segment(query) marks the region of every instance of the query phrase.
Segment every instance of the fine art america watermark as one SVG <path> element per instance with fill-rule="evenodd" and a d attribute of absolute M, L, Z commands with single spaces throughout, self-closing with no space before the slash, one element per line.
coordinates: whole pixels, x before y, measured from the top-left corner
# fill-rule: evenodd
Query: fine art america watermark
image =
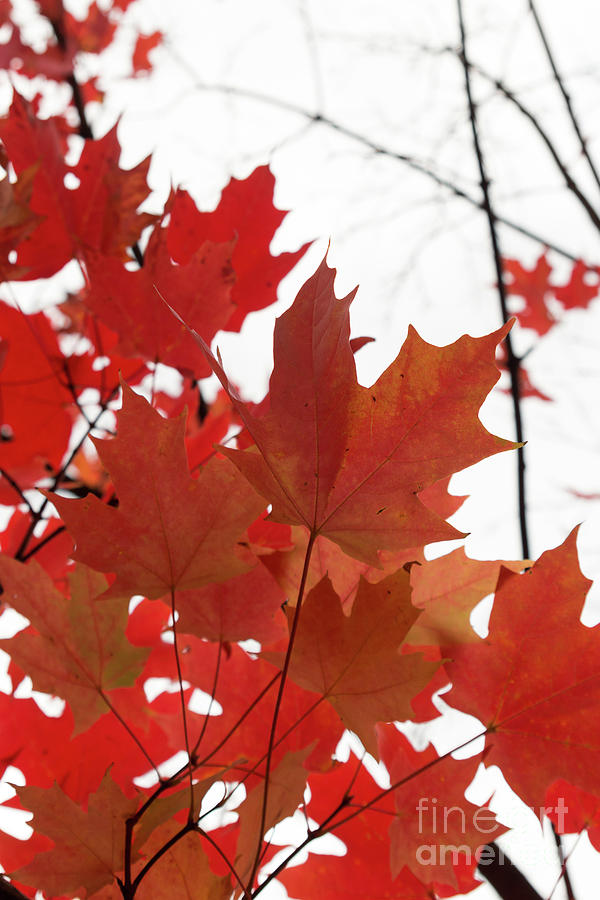
<path fill-rule="evenodd" d="M 419 834 L 435 839 L 430 843 L 423 843 L 416 849 L 416 859 L 422 865 L 444 865 L 448 863 L 456 864 L 462 861 L 469 863 L 476 862 L 481 868 L 494 862 L 503 866 L 505 858 L 501 848 L 489 846 L 491 836 L 498 826 L 495 814 L 487 807 L 476 808 L 472 813 L 459 806 L 445 806 L 439 803 L 437 798 L 427 798 L 421 797 L 416 807 Z M 555 806 L 547 806 L 532 810 L 541 822 L 543 816 L 551 816 L 558 832 L 563 834 L 565 817 L 568 810 L 563 798 L 559 797 Z M 474 832 L 482 835 L 481 845 L 473 847 L 472 837 Z M 468 834 L 471 843 L 460 843 L 456 839 Z M 513 833 L 520 830 L 518 825 L 511 828 Z M 523 837 L 526 841 L 527 826 L 525 824 Z"/>

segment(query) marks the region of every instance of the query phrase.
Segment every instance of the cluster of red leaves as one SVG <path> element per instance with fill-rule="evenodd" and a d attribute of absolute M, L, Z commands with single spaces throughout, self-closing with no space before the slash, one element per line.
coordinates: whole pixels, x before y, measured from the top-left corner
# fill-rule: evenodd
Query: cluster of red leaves
<path fill-rule="evenodd" d="M 0 26 L 5 26 L 9 33 L 8 39 L 0 46 L 0 68 L 31 78 L 42 75 L 47 79 L 59 82 L 71 80 L 82 54 L 99 55 L 110 46 L 114 39 L 116 31 L 133 0 L 117 0 L 99 5 L 96 0 L 91 3 L 84 19 L 78 19 L 63 7 L 62 0 L 36 0 L 40 15 L 38 29 L 44 43 L 39 47 L 39 36 L 35 44 L 30 43 L 24 35 L 17 18 L 13 16 L 12 0 L 0 0 Z M 144 74 L 151 70 L 152 65 L 148 54 L 162 42 L 162 33 L 155 32 L 149 35 L 138 34 L 133 51 L 132 68 L 134 75 Z M 81 94 L 85 101 L 102 101 L 103 94 L 95 77 L 80 85 Z"/>
<path fill-rule="evenodd" d="M 564 311 L 576 308 L 586 308 L 592 300 L 596 298 L 600 290 L 600 267 L 587 265 L 581 260 L 574 261 L 568 282 L 562 285 L 556 283 L 551 279 L 552 269 L 545 251 L 538 259 L 533 269 L 529 270 L 516 260 L 507 258 L 503 259 L 503 269 L 507 276 L 506 287 L 509 294 L 522 298 L 524 305 L 516 314 L 521 325 L 534 331 L 540 336 L 546 334 L 557 321 L 549 304 L 552 299 L 558 302 Z"/>
<path fill-rule="evenodd" d="M 219 329 L 239 330 L 247 314 L 274 302 L 278 284 L 304 251 L 272 257 L 268 246 L 284 215 L 272 205 L 274 179 L 266 167 L 226 186 L 216 210 L 205 214 L 183 190 L 172 193 L 161 216 L 142 212 L 149 160 L 123 171 L 116 130 L 83 145 L 77 165 L 64 162 L 73 131 L 64 116 L 40 120 L 33 104 L 16 95 L 0 126 L 6 176 L 0 194 L 1 280 L 47 278 L 75 259 L 84 275 L 84 288 L 46 312 L 31 313 L 0 303 L 0 500 L 9 513 L 0 540 L 0 581 L 7 620 L 15 610 L 29 623 L 1 645 L 9 652 L 8 688 L 0 694 L 0 761 L 21 771 L 25 783 L 3 807 L 33 811 L 33 836 L 27 841 L 0 834 L 0 863 L 28 897 L 38 888 L 53 898 L 251 898 L 279 874 L 292 896 L 424 898 L 453 895 L 476 886 L 475 867 L 483 846 L 505 830 L 487 809 L 466 802 L 464 794 L 482 761 L 497 764 L 525 802 L 539 809 L 558 792 L 572 801 L 574 827 L 598 828 L 600 737 L 596 721 L 600 678 L 594 632 L 579 621 L 588 583 L 578 568 L 574 534 L 522 574 L 525 562 L 471 561 L 461 550 L 427 562 L 425 544 L 462 536 L 446 521 L 462 500 L 447 494 L 451 474 L 514 445 L 488 433 L 477 411 L 499 377 L 494 355 L 508 328 L 480 338 L 464 336 L 446 347 L 431 346 L 412 329 L 397 358 L 369 389 L 357 382 L 349 322 L 351 297 L 336 299 L 333 272 L 324 261 L 275 326 L 274 367 L 267 396 L 258 407 L 242 400 L 208 346 Z M 451 681 L 450 703 L 479 718 L 486 751 L 461 760 L 414 748 L 394 723 L 436 717 L 432 694 Z M 70 74 L 78 52 L 98 52 L 109 43 L 124 1 L 107 12 L 92 3 L 85 23 L 75 21 L 57 1 L 39 3 L 57 39 L 35 65 L 50 78 L 55 55 Z M 358 758 L 339 759 L 335 750 L 347 728 L 388 771 L 391 786 L 383 789 Z M 288 868 L 317 838 L 332 834 L 345 843 L 346 856 L 310 853 L 302 865 Z M 496 591 L 488 638 L 481 640 L 469 625 L 472 609 Z M 63 714 L 49 717 L 26 691 L 27 678 L 36 691 L 64 699 Z M 215 372 L 223 388 L 208 408 L 196 379 Z M 298 840 L 280 853 L 278 823 L 296 815 Z M 5 57 L 29 64 L 14 23 Z M 170 367 L 174 394 L 155 389 L 155 378 Z M 156 36 L 137 46 L 140 69 Z M 432 803 L 452 816 L 432 818 Z"/>
<path fill-rule="evenodd" d="M 513 311 L 521 326 L 532 330 L 539 337 L 546 335 L 558 321 L 556 314 L 558 310 L 566 311 L 577 308 L 584 309 L 598 296 L 600 289 L 600 267 L 588 265 L 581 260 L 573 262 L 568 282 L 559 285 L 552 278 L 552 268 L 547 258 L 547 252 L 543 252 L 532 269 L 527 269 L 518 260 L 507 258 L 502 260 L 506 293 L 521 299 L 521 305 Z M 553 399 L 537 388 L 532 382 L 522 360 L 520 366 L 520 397 L 535 397 L 548 403 Z M 503 350 L 498 361 L 503 368 L 508 364 Z"/>

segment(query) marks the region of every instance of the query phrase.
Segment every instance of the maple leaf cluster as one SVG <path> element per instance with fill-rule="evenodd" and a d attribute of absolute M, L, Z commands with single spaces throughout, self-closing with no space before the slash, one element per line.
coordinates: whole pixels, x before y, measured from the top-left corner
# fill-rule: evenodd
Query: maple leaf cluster
<path fill-rule="evenodd" d="M 98 140 L 76 138 L 68 115 L 40 118 L 37 107 L 17 93 L 0 125 L 5 176 L 1 189 L 2 281 L 50 278 L 74 260 L 82 272 L 82 289 L 44 312 L 26 313 L 13 303 L 0 302 L 0 498 L 8 517 L 0 539 L 0 580 L 6 625 L 19 613 L 21 629 L 1 642 L 9 657 L 6 684 L 0 695 L 0 760 L 21 782 L 3 809 L 31 811 L 33 832 L 28 841 L 0 832 L 0 862 L 22 894 L 62 898 L 255 898 L 277 876 L 293 896 L 419 898 L 454 895 L 476 887 L 490 843 L 506 830 L 488 809 L 466 801 L 464 794 L 482 764 L 499 765 L 512 788 L 536 811 L 567 797 L 573 814 L 556 827 L 598 830 L 600 738 L 595 715 L 600 689 L 596 633 L 579 622 L 589 583 L 578 567 L 575 534 L 536 561 L 471 561 L 461 549 L 428 561 L 424 545 L 463 536 L 446 521 L 463 501 L 447 492 L 451 474 L 515 445 L 486 431 L 478 410 L 499 377 L 495 354 L 509 326 L 481 338 L 463 336 L 445 348 L 428 344 L 412 328 L 396 359 L 370 388 L 357 381 L 349 314 L 353 295 L 336 298 L 333 271 L 324 260 L 274 327 L 274 367 L 266 397 L 258 406 L 244 401 L 209 347 L 218 330 L 239 330 L 248 314 L 275 302 L 278 284 L 306 250 L 273 256 L 268 247 L 285 214 L 273 205 L 274 179 L 267 166 L 227 185 L 214 212 L 201 212 L 187 192 L 174 190 L 160 215 L 143 212 L 149 159 L 124 171 L 116 127 Z M 103 11 L 93 3 L 84 24 L 68 17 L 59 1 L 38 4 L 55 32 L 37 67 L 48 79 L 73 73 L 77 54 L 107 47 L 126 2 Z M 478 718 L 486 749 L 465 759 L 414 747 L 396 723 L 429 721 L 438 715 L 434 694 L 450 684 L 449 704 Z M 13 29 L 3 57 L 22 72 L 30 63 L 6 2 L 0 10 Z M 471 612 L 490 593 L 496 593 L 486 639 L 470 625 Z M 331 834 L 344 843 L 345 855 L 307 853 L 317 839 Z M 198 380 L 214 372 L 222 387 L 209 405 Z M 43 694 L 64 700 L 61 715 L 46 715 Z M 345 757 L 341 747 L 350 732 L 363 750 Z M 280 823 L 294 818 L 296 843 L 281 837 Z M 386 767 L 387 787 L 364 762 L 371 758 Z M 68 165 L 64 155 L 79 142 L 79 161 Z M 155 39 L 137 49 L 141 69 Z M 170 372 L 169 393 L 160 386 L 163 373 Z"/>
<path fill-rule="evenodd" d="M 573 262 L 568 281 L 561 285 L 552 278 L 552 268 L 545 250 L 530 270 L 515 259 L 503 258 L 502 263 L 506 293 L 513 297 L 520 297 L 520 306 L 513 309 L 521 327 L 531 330 L 540 338 L 548 334 L 569 310 L 587 308 L 600 292 L 600 267 L 586 264 L 581 258 Z M 522 359 L 519 362 L 519 388 L 521 397 L 535 397 L 546 402 L 551 402 L 552 398 L 539 389 L 532 381 Z M 503 348 L 499 354 L 499 361 L 503 369 L 507 367 L 506 353 Z"/>

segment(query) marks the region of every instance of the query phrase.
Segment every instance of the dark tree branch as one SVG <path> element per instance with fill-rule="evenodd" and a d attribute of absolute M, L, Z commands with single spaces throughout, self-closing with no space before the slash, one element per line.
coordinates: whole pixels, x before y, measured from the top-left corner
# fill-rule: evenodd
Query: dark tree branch
<path fill-rule="evenodd" d="M 21 892 L 11 883 L 6 879 L 4 875 L 0 875 L 0 900 L 31 900 Z"/>
<path fill-rule="evenodd" d="M 503 322 L 509 319 L 503 275 L 502 259 L 497 232 L 497 219 L 491 203 L 488 178 L 478 130 L 476 109 L 471 90 L 470 67 L 467 56 L 465 31 L 462 6 L 462 0 L 457 0 L 457 8 L 459 24 L 461 48 L 460 55 L 464 70 L 466 90 L 474 149 L 480 174 L 483 204 L 487 216 L 494 263 L 496 273 L 498 294 Z M 510 385 L 516 433 L 516 439 L 519 444 L 523 444 L 523 430 L 520 401 L 520 362 L 513 349 L 511 335 L 506 336 L 507 365 L 510 376 Z M 524 449 L 521 445 L 517 451 L 517 466 L 519 521 L 523 558 L 529 558 L 529 545 L 526 514 L 525 479 L 525 466 Z"/>
<path fill-rule="evenodd" d="M 198 79 L 193 69 L 171 47 L 171 55 L 193 77 L 194 85 L 198 90 L 212 91 L 230 96 L 242 98 L 266 104 L 302 117 L 312 124 L 321 124 L 378 154 L 402 163 L 468 203 L 475 208 L 485 211 L 484 201 L 473 196 L 469 192 L 421 162 L 406 154 L 390 149 L 328 116 L 318 113 L 314 113 L 292 102 L 254 90 L 236 86 L 221 84 L 206 84 Z M 495 218 L 496 222 L 552 250 L 561 256 L 574 262 L 579 258 L 564 248 L 503 215 L 496 213 Z"/>
<path fill-rule="evenodd" d="M 317 113 L 313 114 L 306 110 L 275 98 L 269 98 L 253 91 L 223 86 L 211 86 L 211 88 L 225 93 L 242 96 L 265 102 L 270 102 L 284 109 L 302 115 L 315 123 L 320 123 L 345 136 L 361 144 L 374 152 L 402 163 L 480 210 L 486 211 L 484 202 L 474 197 L 462 188 L 419 161 L 408 155 L 390 149 L 353 130 L 331 118 Z M 528 238 L 549 248 L 572 261 L 576 261 L 576 256 L 546 239 L 506 217 L 497 214 L 496 221 Z"/>
<path fill-rule="evenodd" d="M 565 856 L 561 836 L 552 823 L 552 830 L 556 845 L 561 867 L 561 877 L 564 883 L 567 896 L 567 900 L 575 900 L 575 897 L 571 880 L 567 867 L 567 860 Z"/>
<path fill-rule="evenodd" d="M 87 140 L 93 140 L 93 133 L 86 116 L 84 102 L 80 86 L 74 74 L 70 73 L 67 78 L 67 81 L 72 90 L 74 104 L 77 110 L 79 118 L 79 133 L 81 137 Z"/>
<path fill-rule="evenodd" d="M 73 102 L 78 114 L 79 120 L 78 134 L 86 140 L 94 140 L 93 132 L 85 111 L 85 105 L 81 88 L 73 70 L 67 76 L 66 80 L 71 88 L 73 97 Z M 60 49 L 65 52 L 67 48 L 67 43 L 62 23 L 62 17 L 59 21 L 49 18 L 49 19 L 55 38 Z M 138 242 L 135 242 L 131 249 L 133 255 L 141 269 L 144 263 L 144 257 Z"/>
<path fill-rule="evenodd" d="M 598 187 L 600 188 L 600 175 L 589 153 L 586 140 L 582 133 L 572 105 L 570 96 L 566 88 L 563 80 L 559 72 L 550 46 L 536 9 L 533 0 L 528 0 L 528 4 L 545 51 L 557 85 L 563 97 L 574 130 L 579 142 L 582 153 L 587 162 L 591 172 Z"/>
<path fill-rule="evenodd" d="M 78 131 L 80 136 L 85 139 L 93 140 L 93 134 L 85 112 L 85 106 L 80 86 L 73 71 L 67 76 L 66 80 L 71 88 L 73 96 L 73 101 L 79 116 L 79 127 Z M 55 38 L 60 49 L 65 52 L 67 48 L 67 44 L 62 25 L 62 20 L 49 19 Z"/>
<path fill-rule="evenodd" d="M 138 242 L 136 242 L 132 245 L 131 250 L 133 255 L 140 268 L 142 268 L 144 264 L 144 256 Z"/>
<path fill-rule="evenodd" d="M 0 476 L 4 478 L 10 486 L 20 498 L 20 502 L 24 503 L 27 507 L 31 515 L 35 515 L 35 511 L 23 491 L 18 484 L 8 472 L 4 468 L 0 467 Z"/>
<path fill-rule="evenodd" d="M 478 867 L 478 872 L 485 877 L 489 883 L 503 900 L 544 900 L 496 843 L 491 843 L 484 848 L 484 852 L 493 851 L 486 855 L 486 865 Z"/>
<path fill-rule="evenodd" d="M 531 124 L 546 146 L 559 171 L 563 177 L 567 188 L 577 198 L 596 229 L 600 231 L 600 216 L 591 204 L 585 194 L 571 175 L 566 165 L 559 155 L 553 142 L 535 115 L 523 103 L 504 83 L 488 73 L 479 66 L 469 61 L 469 68 L 493 85 L 506 99 L 510 101 Z"/>
<path fill-rule="evenodd" d="M 59 525 L 54 531 L 47 535 L 42 539 L 32 548 L 27 552 L 21 554 L 20 558 L 23 563 L 40 551 L 43 547 L 60 534 L 66 531 L 66 527 L 63 525 Z"/>

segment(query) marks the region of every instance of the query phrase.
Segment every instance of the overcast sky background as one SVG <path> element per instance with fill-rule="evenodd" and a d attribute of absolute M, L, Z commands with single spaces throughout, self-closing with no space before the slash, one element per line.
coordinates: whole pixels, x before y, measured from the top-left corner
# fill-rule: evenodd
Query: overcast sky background
<path fill-rule="evenodd" d="M 106 97 L 103 106 L 89 107 L 94 135 L 101 136 L 120 115 L 119 134 L 126 168 L 153 152 L 150 181 L 155 193 L 148 206 L 159 210 L 172 184 L 184 186 L 205 209 L 213 208 L 230 176 L 245 177 L 258 165 L 269 162 L 277 178 L 276 205 L 291 210 L 273 246 L 279 252 L 316 240 L 305 261 L 282 283 L 277 308 L 250 315 L 241 334 L 218 338 L 226 369 L 247 396 L 258 400 L 264 393 L 272 361 L 272 325 L 331 244 L 328 261 L 338 268 L 338 295 L 361 285 L 352 312 L 353 333 L 377 339 L 358 353 L 359 379 L 371 383 L 398 352 L 410 321 L 430 343 L 450 343 L 466 332 L 477 336 L 495 330 L 501 322 L 485 215 L 392 155 L 407 155 L 478 199 L 480 195 L 461 66 L 455 52 L 460 38 L 455 4 L 446 0 L 337 0 L 200 0 L 138 0 L 129 10 L 114 46 L 99 60 L 81 60 L 80 79 L 99 70 Z M 597 411 L 600 379 L 600 300 L 587 310 L 568 312 L 546 338 L 515 328 L 516 352 L 525 353 L 532 381 L 554 402 L 526 399 L 523 406 L 526 439 L 528 516 L 533 557 L 561 542 L 576 523 L 583 522 L 579 542 L 583 571 L 590 577 L 600 574 L 600 499 L 580 499 L 573 492 L 600 496 L 600 418 Z M 574 255 L 599 265 L 598 233 L 569 193 L 535 131 L 487 79 L 472 75 L 496 211 Z M 588 174 L 525 0 L 464 0 L 470 60 L 507 85 L 535 113 L 597 209 L 600 195 Z M 600 64 L 598 60 L 599 7 L 593 0 L 539 0 L 538 8 L 592 153 L 600 163 Z M 466 552 L 481 558 L 519 558 L 515 454 L 503 454 L 453 478 L 452 491 L 472 495 L 452 522 L 468 534 Z M 558 871 L 555 855 L 542 863 L 543 847 L 530 822 L 505 844 L 545 897 L 550 895 Z M 570 866 L 578 900 L 596 897 L 600 863 L 581 838 Z M 165 43 L 153 53 L 154 73 L 131 79 L 128 52 L 138 31 L 163 31 Z M 481 415 L 489 429 L 507 438 L 515 437 L 509 397 L 495 389 Z M 499 232 L 503 254 L 532 266 L 544 246 L 503 226 Z M 23 287 L 31 304 L 42 306 L 58 301 L 64 285 L 78 283 L 75 268 L 44 284 Z M 558 280 L 567 280 L 569 265 L 559 253 L 549 253 Z M 592 593 L 584 622 L 600 622 L 600 595 Z M 357 137 L 310 119 L 301 112 L 327 117 Z M 30 20 L 32 2 L 18 0 L 23 22 Z M 496 896 L 485 887 L 478 890 L 478 900 Z M 488 799 L 490 781 L 481 786 L 480 801 Z M 7 81 L 1 82 L 0 101 L 9 95 Z M 84 2 L 64 4 L 74 10 L 85 8 Z"/>

